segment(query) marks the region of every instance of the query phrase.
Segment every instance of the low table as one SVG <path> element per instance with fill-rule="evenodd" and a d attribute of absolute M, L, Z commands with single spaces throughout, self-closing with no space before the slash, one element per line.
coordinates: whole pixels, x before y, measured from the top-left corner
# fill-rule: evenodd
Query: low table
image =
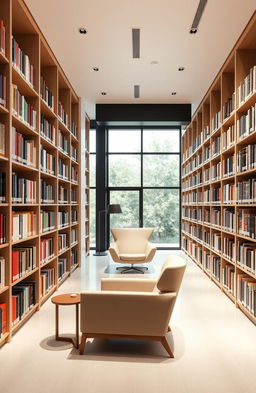
<path fill-rule="evenodd" d="M 80 294 L 75 294 L 76 296 L 71 296 L 74 295 L 74 294 L 68 293 L 69 294 L 65 294 L 54 296 L 51 300 L 53 304 L 55 304 L 56 308 L 55 319 L 55 328 L 56 326 L 55 335 L 55 339 L 58 341 L 63 341 L 72 342 L 75 347 L 78 348 L 79 346 L 79 310 L 80 298 Z M 76 307 L 76 338 L 75 343 L 73 339 L 74 338 L 60 336 L 59 333 L 59 305 L 64 306 L 75 305 Z"/>

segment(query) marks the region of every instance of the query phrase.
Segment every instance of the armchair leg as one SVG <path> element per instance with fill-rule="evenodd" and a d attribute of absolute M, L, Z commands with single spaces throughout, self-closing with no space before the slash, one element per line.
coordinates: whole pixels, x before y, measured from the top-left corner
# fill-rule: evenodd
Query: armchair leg
<path fill-rule="evenodd" d="M 115 268 L 118 270 L 121 270 L 121 274 L 127 273 L 127 272 L 131 271 L 135 271 L 141 274 L 144 274 L 144 270 L 148 270 L 148 267 L 142 266 L 144 267 L 134 267 L 134 266 L 132 263 L 131 266 L 124 266 Z"/>
<path fill-rule="evenodd" d="M 84 352 L 86 341 L 87 337 L 85 333 L 82 333 L 81 344 L 80 342 L 79 352 L 81 356 Z"/>
<path fill-rule="evenodd" d="M 173 352 L 172 351 L 167 340 L 165 336 L 161 337 L 161 342 L 164 347 L 171 358 L 174 358 Z"/>

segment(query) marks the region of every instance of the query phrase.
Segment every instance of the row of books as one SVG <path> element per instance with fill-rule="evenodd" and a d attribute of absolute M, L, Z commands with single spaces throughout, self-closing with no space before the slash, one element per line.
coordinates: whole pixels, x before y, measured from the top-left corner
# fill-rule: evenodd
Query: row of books
<path fill-rule="evenodd" d="M 217 256 L 212 256 L 210 264 L 210 271 L 215 278 L 220 282 L 221 278 L 221 258 Z"/>
<path fill-rule="evenodd" d="M 49 152 L 41 146 L 40 163 L 40 169 L 43 171 L 53 175 L 55 174 L 55 156 Z"/>
<path fill-rule="evenodd" d="M 69 154 L 69 141 L 67 137 L 66 137 L 64 133 L 62 133 L 59 129 L 58 138 L 58 146 L 61 151 L 67 154 Z"/>
<path fill-rule="evenodd" d="M 249 170 L 256 168 L 256 144 L 249 144 L 238 152 L 237 155 L 237 172 L 241 172 Z"/>
<path fill-rule="evenodd" d="M 12 159 L 23 164 L 28 165 L 34 167 L 36 166 L 36 145 L 35 140 L 23 135 L 23 134 L 17 131 L 16 131 L 15 127 L 12 127 Z"/>
<path fill-rule="evenodd" d="M 211 148 L 212 150 L 212 157 L 214 157 L 220 154 L 221 148 L 221 136 L 218 136 L 216 137 L 212 140 Z"/>
<path fill-rule="evenodd" d="M 237 89 L 237 97 L 238 107 L 243 104 L 243 102 L 247 100 L 247 98 L 253 94 L 256 90 L 256 65 L 252 66 L 254 67 L 251 67 L 248 74 L 240 84 Z"/>
<path fill-rule="evenodd" d="M 256 237 L 256 209 L 239 209 L 238 212 L 238 232 L 240 235 L 249 237 L 255 239 Z"/>
<path fill-rule="evenodd" d="M 42 239 L 41 237 L 40 250 L 40 260 L 41 264 L 45 263 L 46 262 L 54 256 L 54 241 L 53 237 L 43 237 Z"/>
<path fill-rule="evenodd" d="M 78 211 L 76 209 L 72 209 L 71 212 L 71 222 L 74 223 L 78 222 Z"/>
<path fill-rule="evenodd" d="M 221 252 L 221 233 L 213 232 L 211 235 L 211 243 L 212 249 L 213 247 L 216 251 Z"/>
<path fill-rule="evenodd" d="M 36 289 L 36 281 L 21 281 L 23 282 L 16 285 L 12 288 L 12 324 L 13 326 L 23 318 L 26 314 L 36 303 L 35 289 Z"/>
<path fill-rule="evenodd" d="M 217 112 L 212 118 L 212 128 L 213 132 L 221 127 L 222 120 L 221 117 L 221 111 Z"/>
<path fill-rule="evenodd" d="M 64 107 L 61 102 L 59 102 L 58 107 L 58 114 L 62 122 L 68 127 L 68 115 L 65 110 Z"/>
<path fill-rule="evenodd" d="M 37 192 L 36 181 L 30 180 L 22 177 L 16 173 L 12 173 L 12 202 L 15 203 L 27 203 L 32 204 L 36 203 L 36 196 Z M 1 186 L 0 189 L 1 191 Z"/>
<path fill-rule="evenodd" d="M 245 274 L 237 274 L 237 296 L 238 300 L 252 315 L 256 316 L 256 280 L 252 278 Z"/>
<path fill-rule="evenodd" d="M 12 282 L 14 282 L 32 270 L 35 269 L 36 265 L 36 246 L 27 246 L 23 247 L 16 247 L 12 249 Z"/>
<path fill-rule="evenodd" d="M 40 232 L 42 233 L 50 231 L 55 229 L 56 224 L 55 221 L 55 212 L 53 211 L 49 211 L 41 210 L 40 215 Z"/>
<path fill-rule="evenodd" d="M 229 156 L 223 160 L 223 176 L 226 177 L 233 175 L 235 172 L 235 157 L 236 156 L 232 155 L 230 156 Z"/>
<path fill-rule="evenodd" d="M 77 250 L 72 250 L 71 253 L 71 259 L 70 261 L 71 265 L 71 269 L 75 267 L 78 263 L 78 254 Z"/>
<path fill-rule="evenodd" d="M 5 258 L 2 256 L 0 256 L 0 289 L 4 287 L 5 285 L 6 280 L 5 273 L 6 275 L 5 266 Z"/>
<path fill-rule="evenodd" d="M 63 159 L 59 158 L 58 161 L 58 176 L 63 179 L 66 180 L 70 179 L 69 178 L 69 165 L 64 162 Z"/>
<path fill-rule="evenodd" d="M 248 111 L 237 120 L 237 139 L 240 140 L 246 137 L 250 134 L 256 131 L 256 103 L 255 105 L 251 107 Z"/>
<path fill-rule="evenodd" d="M 62 257 L 60 258 L 59 256 L 58 263 L 58 280 L 60 281 L 63 277 L 67 271 L 68 269 L 68 262 L 66 257 Z"/>
<path fill-rule="evenodd" d="M 30 61 L 29 56 L 23 51 L 14 37 L 12 37 L 12 59 L 13 65 L 33 87 L 34 89 L 36 86 L 36 75 L 35 68 Z"/>
<path fill-rule="evenodd" d="M 75 160 L 74 161 L 78 162 L 78 150 L 72 143 L 71 146 L 71 159 Z"/>
<path fill-rule="evenodd" d="M 235 108 L 235 92 L 234 92 L 231 97 L 226 100 L 223 106 L 223 118 L 224 120 L 230 116 L 234 110 Z"/>
<path fill-rule="evenodd" d="M 69 235 L 66 233 L 59 233 L 58 238 L 58 250 L 60 251 L 65 249 L 69 247 Z"/>
<path fill-rule="evenodd" d="M 217 180 L 221 178 L 221 169 L 222 167 L 221 162 L 217 162 L 215 165 L 214 163 L 210 169 L 211 175 L 211 180 Z"/>
<path fill-rule="evenodd" d="M 12 101 L 12 107 L 14 115 L 34 130 L 36 129 L 36 118 L 37 114 L 32 105 L 27 99 L 27 98 L 20 93 L 17 86 L 13 84 L 12 85 L 12 89 L 11 93 Z"/>
<path fill-rule="evenodd" d="M 46 180 L 42 179 L 41 180 L 41 203 L 46 204 L 53 204 L 54 202 L 54 186 L 48 183 Z"/>
<path fill-rule="evenodd" d="M 41 269 L 40 274 L 40 280 L 41 288 L 40 286 L 41 291 L 40 295 L 41 297 L 46 295 L 54 285 L 55 283 L 55 270 L 53 267 L 49 267 L 47 268 Z"/>
<path fill-rule="evenodd" d="M 6 173 L 2 171 L 0 171 L 0 204 L 6 202 Z"/>
<path fill-rule="evenodd" d="M 223 225 L 224 229 L 228 230 L 230 232 L 234 232 L 235 230 L 235 213 L 233 209 L 224 209 L 223 212 Z"/>
<path fill-rule="evenodd" d="M 77 168 L 73 166 L 71 166 L 71 182 L 77 184 L 79 179 L 79 173 Z"/>
<path fill-rule="evenodd" d="M 50 142 L 55 145 L 56 141 L 56 129 L 54 125 L 55 124 L 50 123 L 48 119 L 45 118 L 43 114 L 41 114 L 40 129 L 41 134 L 44 138 Z"/>
<path fill-rule="evenodd" d="M 223 185 L 223 203 L 231 203 L 235 202 L 236 195 L 236 191 L 235 184 L 233 183 L 228 183 Z"/>
<path fill-rule="evenodd" d="M 234 237 L 228 236 L 226 234 L 223 238 L 223 249 L 222 251 L 224 256 L 234 262 L 235 260 L 235 241 Z"/>
<path fill-rule="evenodd" d="M 78 230 L 76 229 L 72 229 L 71 232 L 71 245 L 76 242 L 78 241 Z"/>
<path fill-rule="evenodd" d="M 250 272 L 253 274 L 256 274 L 256 244 L 249 242 L 239 242 L 237 248 L 237 263 L 241 266 L 245 268 Z"/>
<path fill-rule="evenodd" d="M 69 202 L 69 189 L 68 189 L 65 187 L 61 185 L 59 185 L 58 196 L 58 202 L 61 204 L 68 204 Z"/>
<path fill-rule="evenodd" d="M 6 106 L 6 77 L 4 73 L 0 72 L 0 105 L 4 106 L 5 108 Z"/>
<path fill-rule="evenodd" d="M 220 208 L 213 208 L 211 211 L 207 209 L 204 210 L 204 222 L 206 222 L 209 224 L 211 223 L 216 226 L 220 226 L 221 224 L 221 212 Z"/>
<path fill-rule="evenodd" d="M 0 245 L 6 243 L 6 216 L 5 214 L 0 212 Z"/>
<path fill-rule="evenodd" d="M 7 307 L 6 303 L 0 303 L 0 339 L 6 332 L 7 334 Z"/>
<path fill-rule="evenodd" d="M 227 150 L 229 148 L 234 145 L 235 137 L 235 129 L 234 125 L 229 126 L 227 129 L 223 131 L 222 136 L 222 148 L 223 150 Z"/>
<path fill-rule="evenodd" d="M 6 44 L 6 31 L 5 27 L 4 22 L 1 18 L 0 21 L 0 52 L 4 54 L 5 56 Z"/>
<path fill-rule="evenodd" d="M 71 134 L 76 137 L 77 137 L 78 133 L 78 128 L 74 121 L 71 121 Z"/>
<path fill-rule="evenodd" d="M 222 267 L 222 275 L 223 285 L 227 290 L 229 292 L 234 296 L 235 292 L 235 269 L 233 265 L 227 264 L 226 265 Z"/>
<path fill-rule="evenodd" d="M 40 95 L 41 97 L 52 110 L 54 111 L 54 97 L 52 92 L 48 87 L 45 81 L 42 75 L 40 78 Z"/>
<path fill-rule="evenodd" d="M 4 124 L 0 122 L 0 154 L 1 156 L 5 156 L 5 124 Z"/>
<path fill-rule="evenodd" d="M 69 215 L 68 211 L 59 211 L 58 214 L 58 222 L 59 228 L 64 227 L 68 225 L 69 225 Z"/>
<path fill-rule="evenodd" d="M 24 211 L 20 212 L 16 211 L 12 211 L 12 240 L 15 241 L 27 238 L 36 234 L 36 213 L 33 211 Z"/>
<path fill-rule="evenodd" d="M 73 204 L 77 203 L 77 192 L 76 188 L 72 188 L 70 191 L 71 197 L 71 205 L 73 202 Z"/>

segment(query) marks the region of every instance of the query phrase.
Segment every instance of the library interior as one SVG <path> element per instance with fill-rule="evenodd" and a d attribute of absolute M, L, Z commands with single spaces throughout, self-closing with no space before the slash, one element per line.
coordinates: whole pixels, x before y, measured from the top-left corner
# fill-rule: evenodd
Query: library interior
<path fill-rule="evenodd" d="M 158 0 L 132 0 L 128 1 L 80 0 L 73 1 L 0 0 L 0 393 L 83 393 L 155 393 L 256 393 L 256 323 L 256 0 Z"/>

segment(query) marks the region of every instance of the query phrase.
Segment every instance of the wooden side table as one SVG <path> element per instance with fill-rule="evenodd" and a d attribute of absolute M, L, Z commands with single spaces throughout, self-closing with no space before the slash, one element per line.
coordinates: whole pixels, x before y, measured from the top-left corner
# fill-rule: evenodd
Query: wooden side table
<path fill-rule="evenodd" d="M 65 294 L 54 296 L 51 300 L 53 304 L 55 304 L 56 308 L 55 317 L 55 337 L 57 341 L 63 341 L 72 342 L 75 347 L 78 348 L 79 346 L 79 310 L 80 298 L 80 294 L 76 294 L 76 296 L 71 296 L 74 294 L 68 293 L 70 294 Z M 75 343 L 72 338 L 68 337 L 59 336 L 59 306 L 68 306 L 70 305 L 75 305 L 76 307 L 76 338 Z"/>

